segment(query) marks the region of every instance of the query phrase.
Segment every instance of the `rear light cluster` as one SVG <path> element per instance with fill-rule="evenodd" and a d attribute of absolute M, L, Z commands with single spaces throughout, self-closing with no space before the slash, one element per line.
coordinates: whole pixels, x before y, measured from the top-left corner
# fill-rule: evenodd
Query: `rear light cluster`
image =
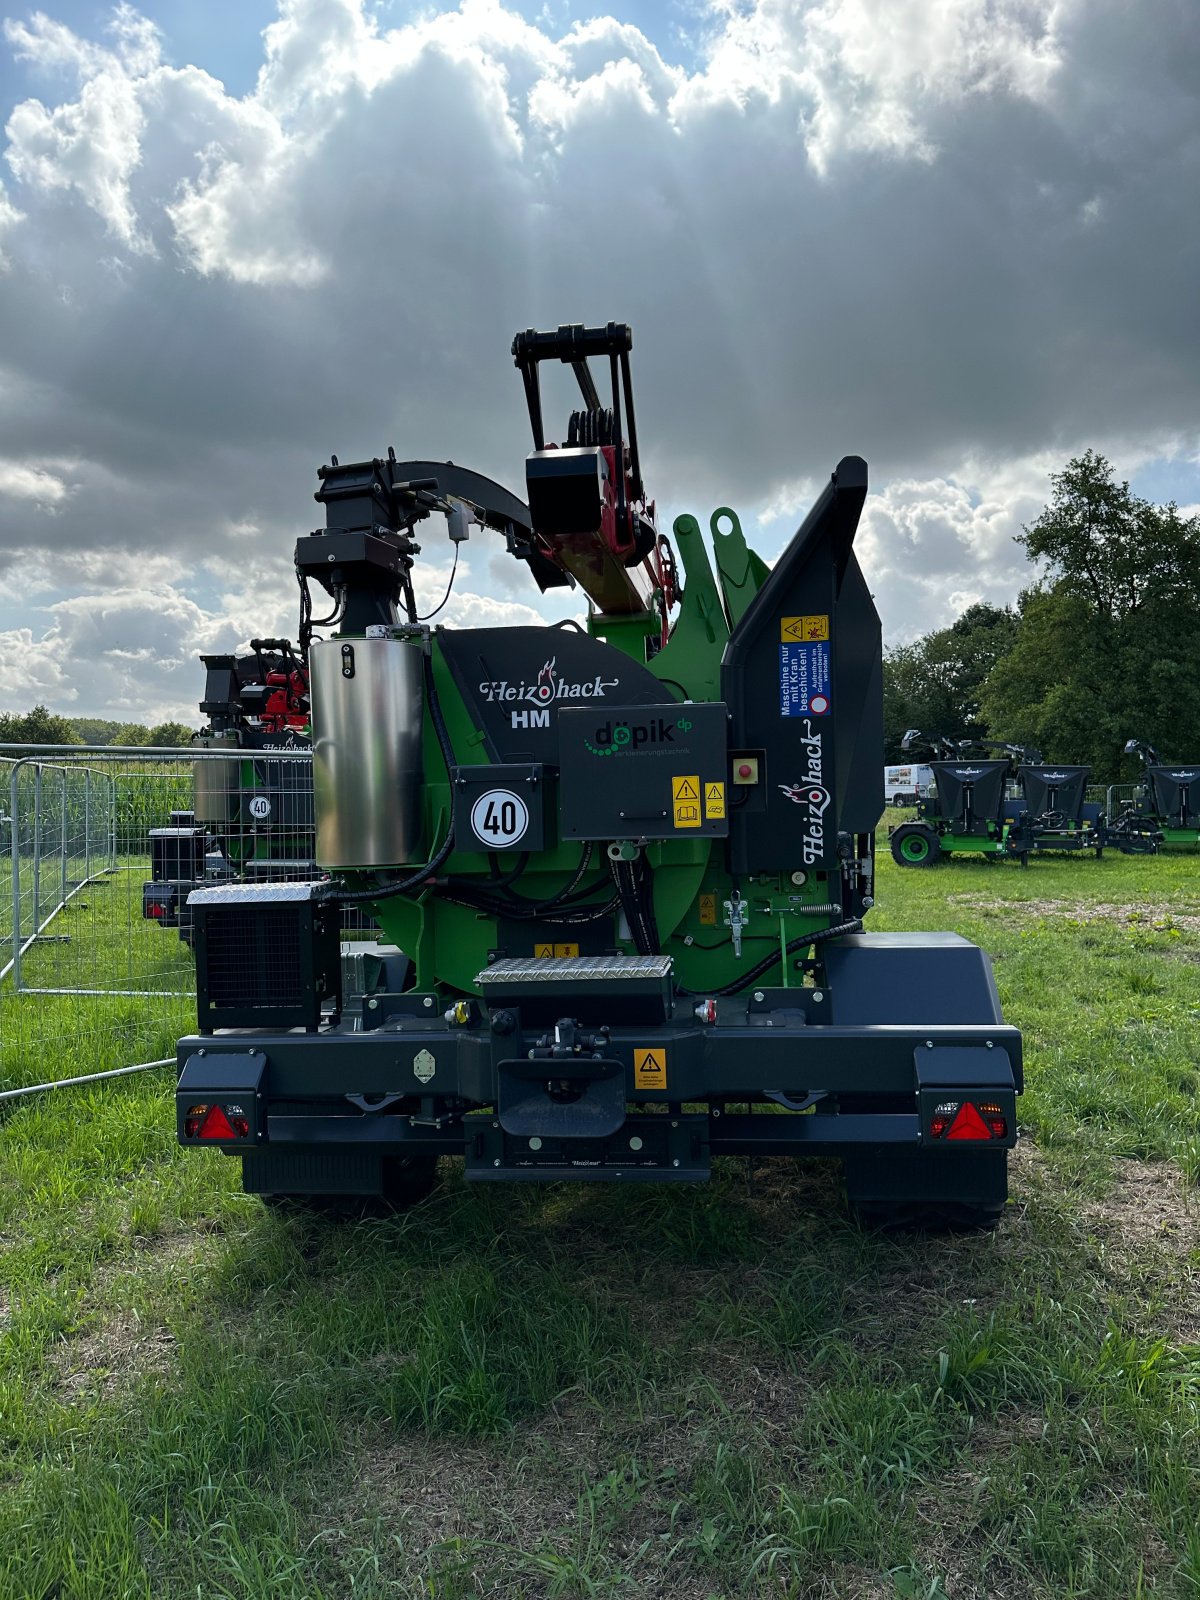
<path fill-rule="evenodd" d="M 966 1141 L 985 1141 L 1008 1138 L 1007 1120 L 1001 1107 L 993 1102 L 946 1102 L 937 1107 L 930 1121 L 930 1135 L 935 1139 Z"/>
<path fill-rule="evenodd" d="M 250 1132 L 249 1121 L 241 1112 L 241 1107 L 232 1105 L 224 1107 L 219 1104 L 197 1104 L 189 1107 L 185 1115 L 185 1136 L 190 1139 L 197 1138 L 218 1141 L 230 1141 L 248 1138 Z"/>
<path fill-rule="evenodd" d="M 145 908 L 145 913 L 148 918 L 162 920 L 166 915 L 166 908 L 163 904 L 156 902 L 150 902 Z"/>

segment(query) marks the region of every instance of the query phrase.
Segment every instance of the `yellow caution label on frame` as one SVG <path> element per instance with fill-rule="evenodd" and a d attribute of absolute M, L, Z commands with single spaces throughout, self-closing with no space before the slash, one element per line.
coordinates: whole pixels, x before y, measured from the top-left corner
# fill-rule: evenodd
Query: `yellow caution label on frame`
<path fill-rule="evenodd" d="M 704 813 L 706 821 L 723 820 L 726 816 L 725 783 L 721 781 L 707 783 L 704 787 Z"/>
<path fill-rule="evenodd" d="M 651 1048 L 635 1047 L 634 1055 L 635 1077 L 635 1087 L 639 1089 L 665 1089 L 667 1085 L 667 1053 L 665 1048 Z"/>
<path fill-rule="evenodd" d="M 553 953 L 556 958 L 578 958 L 581 949 L 577 943 L 558 943 L 553 946 Z"/>
<path fill-rule="evenodd" d="M 555 946 L 551 943 L 539 943 L 534 945 L 534 959 L 552 959 L 555 954 Z"/>
<path fill-rule="evenodd" d="M 699 897 L 699 921 L 701 925 L 710 926 L 715 926 L 717 921 L 717 896 L 713 893 L 702 893 Z"/>
<path fill-rule="evenodd" d="M 701 806 L 701 785 L 699 775 L 672 776 L 673 821 L 676 829 L 700 826 L 702 821 Z"/>
<path fill-rule="evenodd" d="M 787 616 L 780 619 L 781 643 L 799 643 L 829 640 L 829 614 L 822 615 Z"/>

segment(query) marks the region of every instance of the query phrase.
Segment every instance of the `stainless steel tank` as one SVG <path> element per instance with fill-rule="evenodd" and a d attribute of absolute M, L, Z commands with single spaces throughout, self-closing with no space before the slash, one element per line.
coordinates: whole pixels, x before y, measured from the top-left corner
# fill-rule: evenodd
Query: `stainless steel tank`
<path fill-rule="evenodd" d="M 421 811 L 423 700 L 421 645 L 381 637 L 313 642 L 309 652 L 317 863 L 324 868 L 382 868 L 424 861 Z"/>
<path fill-rule="evenodd" d="M 227 746 L 236 753 L 231 759 L 202 759 L 194 762 L 194 810 L 196 822 L 223 831 L 238 818 L 241 803 L 240 786 L 240 760 L 236 757 L 239 742 L 235 731 L 205 735 L 197 741 L 197 748 L 215 750 Z"/>

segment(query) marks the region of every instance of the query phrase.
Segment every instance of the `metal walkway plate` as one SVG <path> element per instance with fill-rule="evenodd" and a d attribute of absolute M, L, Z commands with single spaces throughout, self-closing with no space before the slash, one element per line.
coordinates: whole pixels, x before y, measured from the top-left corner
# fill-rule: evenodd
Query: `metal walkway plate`
<path fill-rule="evenodd" d="M 668 978 L 674 966 L 671 956 L 614 956 L 559 958 L 504 958 L 479 972 L 476 981 L 483 988 L 493 985 L 510 985 L 515 982 L 556 982 L 576 984 Z"/>

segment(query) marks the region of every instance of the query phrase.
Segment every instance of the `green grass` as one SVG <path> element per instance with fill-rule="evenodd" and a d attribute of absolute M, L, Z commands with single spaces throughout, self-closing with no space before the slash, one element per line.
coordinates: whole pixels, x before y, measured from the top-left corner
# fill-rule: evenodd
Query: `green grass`
<path fill-rule="evenodd" d="M 843 1599 L 1200 1596 L 1200 1118 L 1200 857 L 956 864 L 903 873 L 882 855 L 875 927 L 959 929 L 992 952 L 1007 1014 L 1026 1031 L 1029 1075 L 1009 1213 L 995 1236 L 922 1240 L 868 1235 L 847 1215 L 832 1165 L 723 1162 L 707 1188 L 467 1187 L 452 1163 L 434 1197 L 403 1218 L 344 1225 L 275 1213 L 239 1194 L 234 1162 L 175 1148 L 169 1080 L 152 1076 L 0 1110 L 0 1600 L 182 1596 L 326 1600 L 490 1596 L 835 1596 Z M 29 1082 L 161 1053 L 187 1019 L 187 1005 L 33 997 L 0 1001 L 4 1079 Z"/>

